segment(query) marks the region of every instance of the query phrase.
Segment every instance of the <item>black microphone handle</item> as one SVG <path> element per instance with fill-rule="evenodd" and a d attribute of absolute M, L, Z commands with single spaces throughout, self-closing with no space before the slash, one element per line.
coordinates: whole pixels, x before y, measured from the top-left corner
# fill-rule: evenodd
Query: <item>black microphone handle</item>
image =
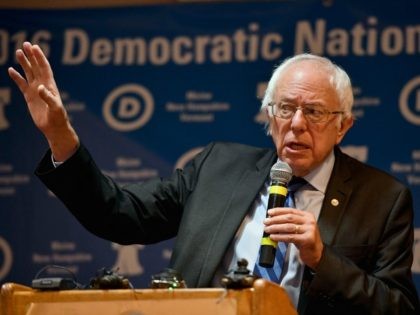
<path fill-rule="evenodd" d="M 271 240 L 268 233 L 264 232 L 261 242 L 259 260 L 259 265 L 266 268 L 272 268 L 274 264 L 277 246 L 277 242 Z M 270 209 L 278 207 L 283 207 L 285 203 L 287 194 L 287 188 L 283 183 L 273 182 L 270 187 L 269 193 L 269 197 L 267 209 Z M 268 218 L 268 211 L 266 216 Z"/>

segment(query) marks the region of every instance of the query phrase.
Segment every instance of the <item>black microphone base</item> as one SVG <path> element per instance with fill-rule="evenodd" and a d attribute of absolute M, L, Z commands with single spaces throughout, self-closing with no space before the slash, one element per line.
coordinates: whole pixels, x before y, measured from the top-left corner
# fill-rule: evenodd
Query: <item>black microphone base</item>
<path fill-rule="evenodd" d="M 258 264 L 263 267 L 268 268 L 272 268 L 274 264 L 275 256 L 276 252 L 276 248 L 270 245 L 261 245 L 260 249 L 260 253 L 259 260 Z"/>

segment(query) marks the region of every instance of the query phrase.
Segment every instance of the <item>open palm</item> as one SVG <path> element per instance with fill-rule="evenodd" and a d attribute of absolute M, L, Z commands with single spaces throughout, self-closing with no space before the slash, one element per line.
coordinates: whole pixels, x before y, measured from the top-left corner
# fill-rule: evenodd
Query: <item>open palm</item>
<path fill-rule="evenodd" d="M 63 128 L 63 124 L 67 124 L 67 116 L 62 103 L 53 75 L 51 68 L 47 59 L 39 47 L 26 42 L 23 46 L 23 50 L 18 50 L 16 53 L 17 60 L 22 67 L 25 75 L 25 79 L 14 69 L 9 67 L 9 74 L 21 91 L 26 101 L 33 120 L 37 127 L 47 136 L 58 129 Z"/>
<path fill-rule="evenodd" d="M 38 45 L 33 45 L 29 42 L 25 42 L 22 49 L 16 50 L 16 57 L 24 72 L 24 77 L 11 66 L 8 70 L 10 76 L 17 85 L 24 97 L 33 121 L 47 139 L 54 156 L 60 160 L 64 160 L 73 154 L 79 143 L 78 138 L 74 130 L 69 121 L 67 113 L 64 107 L 56 85 L 51 67 L 46 57 Z"/>

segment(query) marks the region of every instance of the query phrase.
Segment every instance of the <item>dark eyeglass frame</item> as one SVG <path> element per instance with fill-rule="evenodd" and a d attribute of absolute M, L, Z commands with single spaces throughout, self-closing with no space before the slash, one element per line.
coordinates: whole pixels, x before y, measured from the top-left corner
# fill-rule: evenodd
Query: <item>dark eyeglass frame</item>
<path fill-rule="evenodd" d="M 283 119 L 290 119 L 296 114 L 297 110 L 301 110 L 305 118 L 312 123 L 323 123 L 329 121 L 331 115 L 340 114 L 344 114 L 346 111 L 330 111 L 318 105 L 314 105 L 296 106 L 290 104 L 286 104 L 270 102 L 267 106 L 271 107 L 271 114 L 276 117 Z M 284 111 L 288 111 L 287 113 L 282 115 L 281 113 L 282 109 Z"/>

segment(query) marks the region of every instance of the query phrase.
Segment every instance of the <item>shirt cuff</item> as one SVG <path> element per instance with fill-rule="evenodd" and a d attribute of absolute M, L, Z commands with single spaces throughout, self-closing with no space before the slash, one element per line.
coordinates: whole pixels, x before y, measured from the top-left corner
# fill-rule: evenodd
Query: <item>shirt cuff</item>
<path fill-rule="evenodd" d="M 55 168 L 56 168 L 65 162 L 59 162 L 54 160 L 53 154 L 51 154 L 51 160 L 54 167 Z"/>

